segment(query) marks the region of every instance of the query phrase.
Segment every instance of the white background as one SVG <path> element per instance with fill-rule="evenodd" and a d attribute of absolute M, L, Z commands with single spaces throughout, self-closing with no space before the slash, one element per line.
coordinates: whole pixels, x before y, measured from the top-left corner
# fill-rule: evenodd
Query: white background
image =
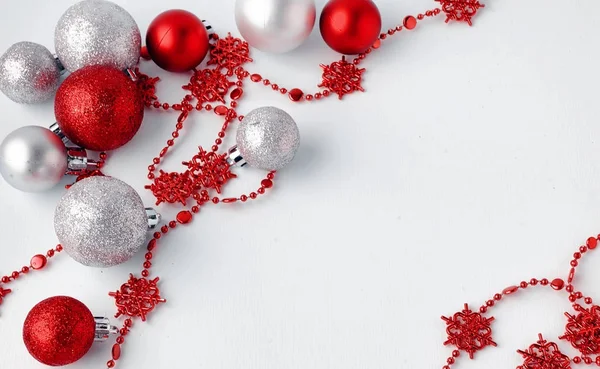
<path fill-rule="evenodd" d="M 599 231 L 600 124 L 597 86 L 599 82 L 598 1 L 507 0 L 487 2 L 470 28 L 465 24 L 445 24 L 442 17 L 422 22 L 414 32 L 401 32 L 365 62 L 364 87 L 367 92 L 315 104 L 296 104 L 261 86 L 248 86 L 238 109 L 242 113 L 263 105 L 279 106 L 294 116 L 302 132 L 302 146 L 295 161 L 277 176 L 275 189 L 259 201 L 240 206 L 207 206 L 189 227 L 182 227 L 162 242 L 152 272 L 161 277 L 160 289 L 169 302 L 159 307 L 146 324 L 138 323 L 127 338 L 119 368 L 172 368 L 277 369 L 440 368 L 452 349 L 441 346 L 446 337 L 440 316 L 454 313 L 467 301 L 475 308 L 496 292 L 529 277 L 566 277 L 570 256 L 587 237 Z M 19 280 L 0 308 L 0 367 L 30 369 L 42 367 L 28 355 L 21 339 L 21 326 L 29 308 L 46 297 L 63 294 L 81 299 L 97 314 L 113 315 L 115 308 L 106 292 L 117 289 L 130 272 L 140 272 L 143 253 L 127 264 L 107 270 L 85 268 L 63 255 L 42 273 Z M 513 296 L 494 309 L 494 337 L 499 347 L 478 352 L 475 362 L 462 359 L 456 368 L 510 368 L 522 363 L 515 350 L 532 344 L 539 332 L 554 340 L 564 331 L 567 295 L 540 288 Z M 54 208 L 64 189 L 36 195 L 21 193 L 0 181 L 1 222 L 0 271 L 6 274 L 56 243 L 52 221 Z M 150 206 L 154 197 L 144 189 L 148 163 L 161 149 L 175 124 L 175 113 L 148 112 L 139 135 L 128 145 L 112 155 L 105 172 L 132 184 Z M 316 27 L 309 41 L 289 55 L 269 55 L 253 50 L 254 63 L 247 67 L 284 86 L 314 90 L 321 73 L 319 65 L 339 58 L 324 44 Z M 21 0 L 2 2 L 0 51 L 21 40 L 37 41 L 52 49 L 54 25 L 71 0 Z M 119 0 L 136 19 L 143 33 L 154 16 L 168 8 L 183 8 L 211 21 L 218 33 L 236 32 L 233 1 L 181 0 Z M 165 169 L 181 170 L 180 161 L 193 156 L 195 145 L 210 145 L 221 123 L 212 113 L 191 117 L 184 139 Z M 22 125 L 53 123 L 53 105 L 19 106 L 0 95 L 0 138 Z M 380 0 L 385 29 L 400 23 L 403 17 L 437 6 L 431 1 Z M 187 77 L 169 74 L 146 62 L 142 70 L 162 77 L 158 94 L 169 103 L 179 100 Z M 582 290 L 600 300 L 598 255 L 587 256 L 577 277 Z M 262 171 L 236 170 L 240 176 L 226 189 L 226 196 L 255 189 Z M 110 344 L 97 345 L 75 368 L 102 368 L 110 355 Z M 177 213 L 177 207 L 161 206 L 160 211 L 169 219 Z M 562 341 L 561 348 L 571 356 L 575 351 Z"/>

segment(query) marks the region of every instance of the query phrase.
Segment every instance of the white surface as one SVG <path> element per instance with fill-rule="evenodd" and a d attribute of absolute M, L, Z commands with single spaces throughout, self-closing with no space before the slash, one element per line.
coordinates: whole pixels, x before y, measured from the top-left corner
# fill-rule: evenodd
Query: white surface
<path fill-rule="evenodd" d="M 592 0 L 565 3 L 557 0 L 487 2 L 471 28 L 463 24 L 445 24 L 442 17 L 424 22 L 413 32 L 403 32 L 366 61 L 365 92 L 317 104 L 292 104 L 284 97 L 258 86 L 247 87 L 239 112 L 267 104 L 282 107 L 296 117 L 304 141 L 295 162 L 279 174 L 274 192 L 250 205 L 206 207 L 190 226 L 171 234 L 161 245 L 152 271 L 161 277 L 160 289 L 169 302 L 158 308 L 146 324 L 138 323 L 126 341 L 119 368 L 212 368 L 277 369 L 440 368 L 452 349 L 440 345 L 445 339 L 444 324 L 438 317 L 458 311 L 466 301 L 475 307 L 505 287 L 531 277 L 566 277 L 571 253 L 589 236 L 600 231 L 598 220 L 600 156 L 597 89 L 600 82 L 597 16 L 600 4 Z M 113 315 L 115 306 L 106 293 L 119 287 L 142 264 L 142 253 L 129 263 L 109 270 L 86 269 L 65 256 L 55 260 L 46 272 L 10 284 L 14 291 L 0 308 L 0 367 L 30 369 L 42 367 L 27 354 L 21 339 L 21 326 L 27 312 L 37 301 L 61 293 L 81 299 L 97 314 Z M 494 337 L 499 346 L 479 352 L 474 362 L 462 359 L 456 368 L 511 368 L 522 362 L 515 351 L 534 342 L 539 332 L 554 340 L 564 330 L 567 296 L 540 289 L 513 297 L 495 309 Z M 39 195 L 21 194 L 0 181 L 1 222 L 0 271 L 6 274 L 56 243 L 51 219 L 62 189 Z M 319 64 L 337 60 L 315 29 L 309 42 L 289 55 L 268 55 L 255 51 L 249 68 L 284 86 L 313 90 L 321 75 Z M 132 184 L 150 205 L 153 196 L 143 189 L 147 166 L 162 147 L 175 123 L 175 113 L 148 113 L 140 133 L 127 147 L 113 154 L 106 172 Z M 19 0 L 2 2 L 0 51 L 20 40 L 38 41 L 52 49 L 54 24 L 72 1 Z M 144 33 L 153 16 L 169 8 L 185 8 L 212 22 L 218 33 L 235 32 L 233 1 L 118 1 L 135 17 Z M 53 105 L 19 106 L 0 95 L 0 138 L 23 124 L 48 125 L 53 122 Z M 195 116 L 176 155 L 167 164 L 167 169 L 180 170 L 178 162 L 193 155 L 195 145 L 210 145 L 221 123 L 212 115 Z M 432 1 L 379 1 L 386 29 L 406 16 L 436 6 Z M 143 70 L 162 77 L 158 94 L 170 103 L 182 97 L 180 87 L 187 77 L 166 74 L 145 62 Z M 600 300 L 598 254 L 584 261 L 579 282 L 584 291 Z M 90 354 L 72 368 L 101 368 L 110 357 L 110 344 L 95 346 Z M 227 188 L 226 195 L 254 189 L 261 172 L 249 170 Z M 160 207 L 168 219 L 177 213 L 174 207 Z M 575 352 L 563 342 L 560 347 L 571 355 Z"/>

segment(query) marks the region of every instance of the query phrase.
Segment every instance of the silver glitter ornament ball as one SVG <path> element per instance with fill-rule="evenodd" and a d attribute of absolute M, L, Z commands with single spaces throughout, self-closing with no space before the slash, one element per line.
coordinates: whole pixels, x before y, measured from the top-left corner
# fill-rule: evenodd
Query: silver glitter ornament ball
<path fill-rule="evenodd" d="M 111 177 L 95 176 L 80 181 L 73 185 L 60 200 L 55 210 L 54 223 L 56 234 L 65 251 L 75 260 L 83 265 L 95 267 L 108 267 L 120 264 L 130 259 L 134 254 L 140 250 L 146 241 L 148 229 L 148 220 L 142 200 L 134 189 L 122 181 Z"/>
<path fill-rule="evenodd" d="M 236 0 L 235 17 L 237 26 L 244 39 L 252 46 L 262 51 L 274 53 L 283 53 L 294 49 L 301 45 L 309 36 L 315 24 L 316 12 L 314 0 Z"/>
<path fill-rule="evenodd" d="M 59 137 L 46 128 L 37 126 L 25 126 L 14 131 L 7 136 L 0 145 L 0 174 L 14 188 L 27 192 L 39 192 L 47 190 L 58 184 L 66 173 L 68 163 L 66 147 Z"/>
<path fill-rule="evenodd" d="M 52 53 L 45 46 L 30 42 L 20 42 L 11 46 L 0 58 L 0 90 L 8 97 L 15 102 L 25 104 L 30 104 L 42 102 L 51 98 L 57 90 L 61 73 L 61 68 Z"/>
<path fill-rule="evenodd" d="M 141 46 L 141 37 L 139 28 L 132 16 L 121 7 L 111 2 L 103 0 L 84 0 L 70 7 L 59 20 L 55 30 L 55 46 L 56 52 L 63 66 L 71 72 L 90 65 L 110 65 L 122 70 L 135 66 L 139 61 Z"/>
<path fill-rule="evenodd" d="M 281 109 L 274 107 L 262 107 L 252 111 L 244 116 L 244 118 L 240 124 L 236 136 L 237 146 L 244 160 L 250 165 L 254 167 L 266 170 L 279 170 L 293 160 L 300 144 L 300 136 L 298 128 L 291 116 Z"/>

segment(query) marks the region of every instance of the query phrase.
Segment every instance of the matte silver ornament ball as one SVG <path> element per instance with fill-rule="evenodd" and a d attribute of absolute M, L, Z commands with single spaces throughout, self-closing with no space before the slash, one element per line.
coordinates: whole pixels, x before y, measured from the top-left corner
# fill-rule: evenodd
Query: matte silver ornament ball
<path fill-rule="evenodd" d="M 316 12 L 314 0 L 236 0 L 235 17 L 237 26 L 243 38 L 253 47 L 266 52 L 277 53 L 282 53 L 290 51 L 301 45 L 309 36 L 315 24 Z"/>
<path fill-rule="evenodd" d="M 239 126 L 236 137 L 237 147 L 243 158 L 250 166 L 266 170 L 278 170 L 282 168 L 292 161 L 299 147 L 300 141 L 300 135 L 296 123 L 288 113 L 276 107 L 262 107 L 252 111 L 245 115 Z"/>
<path fill-rule="evenodd" d="M 67 151 L 64 144 L 59 137 L 46 128 L 37 126 L 26 126 L 18 129 L 9 134 L 0 145 L 0 174 L 14 188 L 27 192 L 39 192 L 47 190 L 57 185 L 65 174 L 68 164 Z"/>
<path fill-rule="evenodd" d="M 122 181 L 111 177 L 95 176 L 79 181 L 70 188 L 59 202 L 55 210 L 54 223 L 56 234 L 65 251 L 75 260 L 83 265 L 95 267 L 108 267 L 120 264 L 128 260 L 143 247 L 146 241 L 148 229 L 148 222 L 145 209 L 140 197 L 134 189 Z"/>
<path fill-rule="evenodd" d="M 61 69 L 57 61 L 50 51 L 45 46 L 30 42 L 20 42 L 11 46 L 0 58 L 0 90 L 8 97 L 15 102 L 23 104 L 31 104 L 45 101 L 51 98 L 58 88 L 61 73 Z"/>
<path fill-rule="evenodd" d="M 131 15 L 121 7 L 109 1 L 101 0 L 84 0 L 70 7 L 59 20 L 55 30 L 55 46 L 56 52 L 61 62 L 66 69 L 72 72 L 86 66 L 93 65 L 110 65 L 122 70 L 135 66 L 139 61 L 141 46 L 141 35 L 137 24 Z"/>

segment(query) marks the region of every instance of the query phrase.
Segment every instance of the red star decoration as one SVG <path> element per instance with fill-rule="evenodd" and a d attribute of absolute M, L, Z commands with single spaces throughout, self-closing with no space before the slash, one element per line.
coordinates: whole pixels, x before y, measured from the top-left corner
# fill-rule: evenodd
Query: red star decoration
<path fill-rule="evenodd" d="M 576 304 L 575 308 L 579 313 L 575 316 L 568 313 L 564 313 L 568 320 L 565 334 L 559 337 L 559 339 L 564 339 L 568 341 L 584 355 L 596 354 L 600 353 L 600 307 L 595 305 L 588 309 Z"/>
<path fill-rule="evenodd" d="M 7 295 L 12 292 L 10 289 L 5 289 L 1 287 L 0 288 L 0 305 L 3 301 L 3 298 Z"/>
<path fill-rule="evenodd" d="M 115 298 L 115 302 L 118 311 L 115 315 L 116 319 L 122 315 L 133 317 L 139 317 L 145 322 L 147 314 L 154 310 L 157 305 L 167 301 L 160 297 L 160 292 L 157 286 L 159 278 L 148 280 L 144 278 L 135 278 L 131 273 L 128 282 L 122 285 L 119 291 L 109 293 L 110 296 Z"/>
<path fill-rule="evenodd" d="M 168 173 L 161 170 L 159 175 L 151 185 L 146 185 L 145 188 L 151 190 L 157 200 L 156 205 L 158 205 L 164 202 L 169 203 L 174 203 L 178 202 L 186 206 L 186 201 L 193 193 L 195 189 L 194 182 L 190 175 L 189 171 L 182 173 L 172 172 Z"/>
<path fill-rule="evenodd" d="M 485 7 L 485 5 L 480 3 L 478 0 L 435 0 L 440 2 L 442 9 L 446 14 L 446 18 L 445 22 L 447 23 L 450 21 L 459 21 L 465 22 L 472 26 L 472 22 L 471 20 L 476 14 L 479 9 Z"/>
<path fill-rule="evenodd" d="M 235 83 L 228 80 L 226 75 L 221 73 L 220 69 L 205 69 L 200 71 L 196 71 L 192 77 L 189 84 L 183 87 L 183 89 L 191 91 L 193 96 L 194 96 L 202 103 L 220 101 L 221 103 L 225 103 L 224 97 Z"/>
<path fill-rule="evenodd" d="M 195 184 L 195 188 L 203 187 L 207 189 L 213 188 L 219 193 L 221 193 L 221 188 L 228 180 L 238 177 L 230 171 L 230 166 L 226 161 L 227 154 L 223 154 L 219 155 L 214 152 L 207 152 L 201 147 L 199 147 L 199 153 L 193 157 L 191 161 L 181 163 L 189 168 L 189 172 Z"/>
<path fill-rule="evenodd" d="M 524 351 L 522 350 L 517 350 L 518 353 L 522 355 L 525 360 L 524 361 L 523 365 L 517 367 L 517 369 L 571 369 L 570 362 L 570 358 L 562 353 L 559 349 L 556 343 L 545 341 L 540 333 L 537 343 L 530 345 L 528 349 Z"/>
<path fill-rule="evenodd" d="M 226 69 L 229 76 L 233 75 L 234 69 L 244 64 L 244 63 L 253 61 L 249 56 L 249 44 L 241 39 L 232 37 L 230 32 L 227 37 L 223 39 L 215 35 L 216 41 L 212 46 L 210 52 L 210 58 L 207 64 L 210 65 L 216 65 L 220 68 Z"/>
<path fill-rule="evenodd" d="M 472 360 L 475 352 L 481 350 L 490 345 L 494 346 L 498 345 L 491 338 L 492 331 L 490 325 L 494 318 L 484 318 L 480 313 L 471 311 L 466 303 L 463 311 L 455 313 L 452 317 L 446 317 L 442 316 L 442 320 L 446 322 L 447 326 L 446 331 L 448 335 L 448 340 L 444 342 L 444 345 L 454 344 L 460 350 L 466 351 Z"/>
<path fill-rule="evenodd" d="M 323 87 L 339 95 L 340 101 L 344 95 L 358 91 L 365 92 L 361 85 L 362 75 L 365 69 L 359 69 L 352 63 L 348 63 L 344 56 L 340 61 L 336 61 L 329 65 L 320 64 L 323 70 L 322 81 L 318 87 Z"/>

